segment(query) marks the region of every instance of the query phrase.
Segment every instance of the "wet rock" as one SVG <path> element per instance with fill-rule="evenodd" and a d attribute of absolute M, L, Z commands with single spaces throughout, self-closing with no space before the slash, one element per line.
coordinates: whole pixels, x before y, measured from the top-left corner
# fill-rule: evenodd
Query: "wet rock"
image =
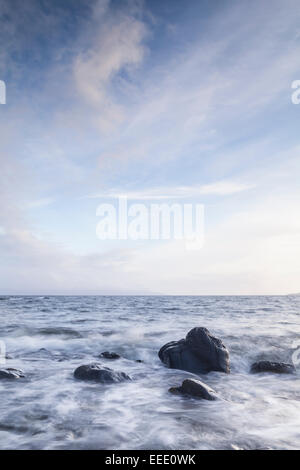
<path fill-rule="evenodd" d="M 180 387 L 174 387 L 169 389 L 169 392 L 177 394 L 187 395 L 195 398 L 208 400 L 212 401 L 218 399 L 217 393 L 207 385 L 199 380 L 193 379 L 185 379 Z"/>
<path fill-rule="evenodd" d="M 46 328 L 41 328 L 37 329 L 35 333 L 40 335 L 53 336 L 60 335 L 75 339 L 78 338 L 82 338 L 82 334 L 70 328 L 64 327 L 48 327 Z"/>
<path fill-rule="evenodd" d="M 160 359 L 167 367 L 171 368 L 184 370 L 195 373 L 207 373 L 211 371 L 218 371 L 228 373 L 230 372 L 229 352 L 221 340 L 213 336 L 206 328 L 200 327 L 196 327 L 187 334 L 186 338 L 179 341 L 175 341 L 168 343 L 161 348 L 158 354 Z"/>
<path fill-rule="evenodd" d="M 97 363 L 91 363 L 93 364 L 83 365 L 78 367 L 74 372 L 74 377 L 77 379 L 89 381 L 94 381 L 102 383 L 116 383 L 132 379 L 128 375 L 123 372 L 113 370 L 109 368 L 105 367 L 101 364 Z"/>
<path fill-rule="evenodd" d="M 101 358 L 110 359 L 115 360 L 120 358 L 121 356 L 118 354 L 114 352 L 105 351 L 103 352 L 98 356 Z"/>
<path fill-rule="evenodd" d="M 135 362 L 139 363 L 143 363 L 144 361 L 140 359 L 136 359 L 138 360 L 135 360 Z"/>
<path fill-rule="evenodd" d="M 290 374 L 295 373 L 295 368 L 293 364 L 284 363 L 280 362 L 262 361 L 258 361 L 260 362 L 255 362 L 251 367 L 251 372 L 254 373 L 258 373 L 269 372 L 283 374 Z"/>
<path fill-rule="evenodd" d="M 5 369 L 0 369 L 0 379 L 10 379 L 8 380 L 23 378 L 25 377 L 24 373 L 20 370 L 19 370 L 12 368 L 7 368 Z"/>

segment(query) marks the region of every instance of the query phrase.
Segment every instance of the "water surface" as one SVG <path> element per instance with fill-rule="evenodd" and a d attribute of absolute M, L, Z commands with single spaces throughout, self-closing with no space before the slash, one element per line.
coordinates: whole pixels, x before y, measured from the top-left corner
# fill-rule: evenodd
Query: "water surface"
<path fill-rule="evenodd" d="M 0 449 L 256 449 L 260 448 L 283 449 L 300 449 L 300 390 L 299 369 L 295 375 L 249 374 L 249 368 L 252 362 L 263 359 L 290 361 L 300 336 L 300 296 L 225 297 L 111 296 L 49 296 L 33 297 L 7 296 L 0 299 L 0 339 L 6 343 L 8 357 L 5 367 L 21 368 L 26 374 L 26 379 L 15 381 L 0 381 Z M 170 387 L 180 385 L 183 379 L 194 375 L 183 371 L 167 369 L 156 356 L 160 347 L 168 341 L 180 339 L 194 326 L 204 326 L 223 341 L 231 353 L 231 375 L 214 372 L 200 378 L 216 390 L 223 399 L 216 402 L 199 401 L 171 395 L 168 391 Z M 73 371 L 77 366 L 97 360 L 96 356 L 106 350 L 117 352 L 123 357 L 115 361 L 100 359 L 104 365 L 123 371 L 132 376 L 132 382 L 110 385 L 79 382 L 73 378 Z"/>

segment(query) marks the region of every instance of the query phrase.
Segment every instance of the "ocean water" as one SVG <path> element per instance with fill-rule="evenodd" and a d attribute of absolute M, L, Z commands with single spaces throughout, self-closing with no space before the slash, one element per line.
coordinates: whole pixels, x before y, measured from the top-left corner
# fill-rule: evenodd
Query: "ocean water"
<path fill-rule="evenodd" d="M 300 296 L 225 297 L 111 296 L 50 296 L 32 297 L 9 296 L 0 298 L 0 340 L 5 342 L 9 358 L 2 367 L 21 368 L 25 373 L 27 378 L 13 381 L 0 380 L 0 449 L 300 449 L 300 385 L 299 368 L 295 375 L 249 374 L 250 365 L 257 360 L 267 359 L 291 362 L 296 348 L 300 346 Z M 231 359 L 231 374 L 211 373 L 199 377 L 217 391 L 221 399 L 214 402 L 201 401 L 172 395 L 167 391 L 170 387 L 180 385 L 183 379 L 194 376 L 190 373 L 166 368 L 159 360 L 157 352 L 166 342 L 183 338 L 189 330 L 196 326 L 204 326 L 223 341 L 229 350 Z M 74 379 L 73 372 L 77 366 L 95 361 L 129 374 L 133 381 L 110 385 L 80 382 Z M 118 360 L 97 359 L 97 355 L 106 350 L 117 352 L 123 357 Z"/>

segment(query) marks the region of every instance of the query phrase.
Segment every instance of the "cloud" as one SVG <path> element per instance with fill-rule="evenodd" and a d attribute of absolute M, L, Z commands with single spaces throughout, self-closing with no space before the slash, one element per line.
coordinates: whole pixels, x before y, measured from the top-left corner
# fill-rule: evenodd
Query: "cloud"
<path fill-rule="evenodd" d="M 0 63 L 9 74 L 7 82 L 9 104 L 1 107 L 0 195 L 1 227 L 0 248 L 3 260 L 0 269 L 2 290 L 6 291 L 78 293 L 96 292 L 231 293 L 281 293 L 298 290 L 299 268 L 298 193 L 299 149 L 292 149 L 297 136 L 296 108 L 290 103 L 291 81 L 298 78 L 299 7 L 297 2 L 290 0 L 284 3 L 274 0 L 271 11 L 266 1 L 233 2 L 212 11 L 212 16 L 199 24 L 202 2 L 195 2 L 195 18 L 172 18 L 172 35 L 170 31 L 170 18 L 162 15 L 157 22 L 146 14 L 150 4 L 130 2 L 121 8 L 118 1 L 75 2 L 79 9 L 58 2 L 46 13 L 37 1 L 20 2 L 1 2 L 1 40 Z M 206 246 L 200 253 L 189 253 L 178 243 L 96 245 L 94 197 L 117 197 L 121 192 L 132 199 L 215 198 L 209 202 Z M 78 254 L 76 242 L 83 237 L 86 255 Z M 53 201 L 59 201 L 58 207 L 50 207 Z M 162 30 L 169 29 L 166 40 Z M 43 206 L 43 211 L 32 210 Z"/>
<path fill-rule="evenodd" d="M 137 86 L 130 88 L 130 96 L 118 93 L 118 88 L 111 89 L 110 99 L 119 104 L 124 98 L 125 104 L 116 115 L 116 119 L 109 119 L 108 124 L 114 122 L 117 129 L 103 144 L 97 155 L 99 171 L 118 172 L 120 168 L 124 171 L 132 165 L 147 165 L 151 171 L 156 171 L 159 165 L 169 165 L 173 162 L 180 161 L 183 172 L 187 161 L 192 158 L 196 163 L 214 166 L 216 160 L 219 165 L 224 165 L 220 153 L 235 142 L 248 145 L 248 140 L 261 131 L 262 126 L 267 134 L 272 113 L 276 114 L 290 99 L 290 80 L 298 74 L 297 50 L 291 32 L 297 27 L 298 13 L 288 14 L 286 8 L 276 2 L 271 16 L 268 8 L 255 2 L 258 13 L 253 17 L 249 12 L 250 4 L 235 4 L 216 12 L 203 35 L 185 43 L 180 49 L 171 50 L 165 61 L 156 64 L 152 56 L 151 68 L 147 68 Z M 243 161 L 243 154 L 234 148 L 238 160 Z M 292 0 L 289 4 L 291 12 L 296 4 Z M 143 62 L 148 66 L 146 54 Z M 247 21 L 240 20 L 247 17 Z"/>
<path fill-rule="evenodd" d="M 33 293 L 119 294 L 126 293 L 141 294 L 154 293 L 195 295 L 202 294 L 282 294 L 300 290 L 297 285 L 300 272 L 300 220 L 297 216 L 300 201 L 298 195 L 286 195 L 285 200 L 280 193 L 270 199 L 266 198 L 252 204 L 246 208 L 225 214 L 225 219 L 206 224 L 205 245 L 201 251 L 187 251 L 185 244 L 177 241 L 136 244 L 133 249 L 129 242 L 121 248 L 117 242 L 106 248 L 102 245 L 102 253 L 93 251 L 85 255 L 76 254 L 70 249 L 61 247 L 59 243 L 51 243 L 39 238 L 26 228 L 19 227 L 1 232 L 0 252 L 2 261 L 0 271 L 2 293 Z"/>
<path fill-rule="evenodd" d="M 170 187 L 155 188 L 133 191 L 111 190 L 101 193 L 92 194 L 84 197 L 92 199 L 101 198 L 111 198 L 126 197 L 129 199 L 141 200 L 170 199 L 193 198 L 199 196 L 222 196 L 234 194 L 254 188 L 255 184 L 247 184 L 230 181 L 221 181 L 204 185 L 194 186 Z"/>
<path fill-rule="evenodd" d="M 187 251 L 184 242 L 176 241 L 165 243 L 163 247 L 155 245 L 139 252 L 130 264 L 131 272 L 137 279 L 142 275 L 146 286 L 147 284 L 155 291 L 175 295 L 179 293 L 187 295 L 227 295 L 276 294 L 281 295 L 299 291 L 300 261 L 300 221 L 296 216 L 299 199 L 299 194 L 297 200 L 290 198 L 283 203 L 281 198 L 277 196 L 273 198 L 272 202 L 260 201 L 259 205 L 254 204 L 242 212 L 237 211 L 216 224 L 206 224 L 205 243 L 202 249 L 197 251 Z"/>
<path fill-rule="evenodd" d="M 104 6 L 101 2 L 99 8 L 94 11 L 94 19 L 101 20 L 100 29 L 93 38 L 90 46 L 75 57 L 73 69 L 76 88 L 79 94 L 96 113 L 100 130 L 109 129 L 112 124 L 120 124 L 123 117 L 122 106 L 114 98 L 110 88 L 112 81 L 116 79 L 116 85 L 122 93 L 122 82 L 116 78 L 121 73 L 129 73 L 132 68 L 137 66 L 142 62 L 145 52 L 145 48 L 143 44 L 147 31 L 146 25 L 142 22 L 129 14 L 122 13 L 112 14 L 106 2 Z"/>
<path fill-rule="evenodd" d="M 2 261 L 0 268 L 1 292 L 11 294 L 25 294 L 29 293 L 42 294 L 108 294 L 137 293 L 142 291 L 146 293 L 151 293 L 151 287 L 142 285 L 140 281 L 132 277 L 127 267 L 131 262 L 133 254 L 131 250 L 114 249 L 102 254 L 94 253 L 87 255 L 77 255 L 67 250 L 62 249 L 58 244 L 48 242 L 40 239 L 30 231 L 17 229 L 1 234 L 0 252 Z"/>

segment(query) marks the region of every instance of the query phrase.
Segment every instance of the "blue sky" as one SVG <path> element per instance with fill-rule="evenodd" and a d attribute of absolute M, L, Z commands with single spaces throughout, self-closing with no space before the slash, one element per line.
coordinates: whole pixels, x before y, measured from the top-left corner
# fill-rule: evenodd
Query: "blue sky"
<path fill-rule="evenodd" d="M 300 105 L 291 104 L 292 82 L 300 78 L 300 5 L 296 0 L 278 1 L 257 0 L 251 1 L 134 1 L 100 0 L 88 1 L 5 0 L 0 5 L 0 79 L 7 83 L 7 105 L 0 105 L 1 140 L 0 145 L 0 287 L 1 293 L 60 294 L 108 293 L 223 294 L 282 294 L 300 291 L 299 136 Z M 96 210 L 104 195 L 115 193 L 134 194 L 137 201 L 160 190 L 174 196 L 183 185 L 187 189 L 188 201 L 205 204 L 205 245 L 197 252 L 187 252 L 182 242 L 100 241 L 96 236 Z"/>

